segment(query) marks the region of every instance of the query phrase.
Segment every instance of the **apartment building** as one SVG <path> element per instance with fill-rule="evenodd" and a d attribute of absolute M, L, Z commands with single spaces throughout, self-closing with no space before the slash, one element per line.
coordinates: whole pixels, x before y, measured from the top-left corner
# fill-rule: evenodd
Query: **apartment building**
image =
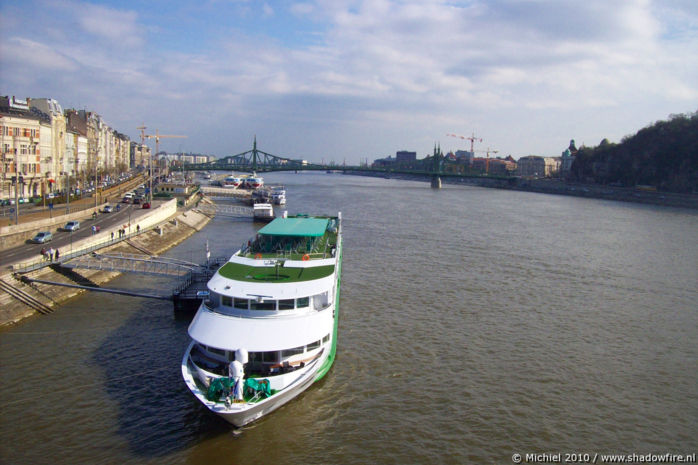
<path fill-rule="evenodd" d="M 48 116 L 39 111 L 32 111 L 27 100 L 4 96 L 0 98 L 0 151 L 2 159 L 0 163 L 2 170 L 2 188 L 0 196 L 4 198 L 23 198 L 40 195 L 45 187 L 43 173 L 50 170 L 47 164 L 50 156 L 42 153 L 51 151 L 51 122 Z"/>
<path fill-rule="evenodd" d="M 548 177 L 556 175 L 560 169 L 560 160 L 557 158 L 531 155 L 519 158 L 517 165 L 517 174 L 521 176 Z"/>

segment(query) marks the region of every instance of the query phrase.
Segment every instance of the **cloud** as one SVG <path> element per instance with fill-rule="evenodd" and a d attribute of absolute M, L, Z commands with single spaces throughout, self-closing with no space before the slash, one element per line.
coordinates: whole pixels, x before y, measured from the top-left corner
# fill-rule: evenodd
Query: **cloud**
<path fill-rule="evenodd" d="M 78 67 L 77 63 L 61 51 L 50 45 L 20 37 L 11 37 L 6 40 L 0 41 L 0 55 L 3 59 L 18 65 L 33 67 L 41 69 L 45 72 L 68 71 L 75 71 Z"/>
<path fill-rule="evenodd" d="M 99 5 L 95 5 L 86 3 L 75 4 L 74 14 L 79 25 L 86 32 L 98 38 L 120 46 L 131 47 L 136 47 L 143 44 L 143 28 L 139 26 L 137 22 L 138 16 L 136 12 L 132 11 L 124 11 Z"/>
<path fill-rule="evenodd" d="M 667 0 L 658 4 L 645 0 L 628 0 L 611 5 L 601 0 L 571 1 L 549 0 L 335 0 L 331 2 L 308 0 L 293 3 L 208 1 L 199 8 L 181 7 L 186 13 L 170 12 L 165 19 L 146 7 L 136 10 L 67 0 L 42 3 L 31 18 L 19 8 L 12 9 L 17 20 L 3 22 L 0 62 L 4 85 L 21 87 L 21 95 L 31 95 L 32 87 L 55 97 L 82 95 L 82 102 L 103 102 L 108 108 L 94 108 L 107 116 L 110 107 L 127 107 L 186 127 L 178 119 L 224 125 L 232 117 L 244 128 L 266 124 L 306 124 L 309 139 L 321 132 L 326 139 L 330 130 L 355 135 L 355 140 L 368 132 L 367 120 L 378 134 L 393 135 L 403 148 L 454 130 L 456 124 L 489 126 L 502 151 L 515 152 L 517 144 L 504 124 L 530 125 L 534 120 L 541 127 L 519 132 L 551 131 L 541 123 L 547 117 L 558 121 L 573 120 L 591 128 L 597 121 L 579 121 L 601 110 L 610 116 L 637 107 L 636 114 L 672 107 L 664 114 L 649 116 L 640 126 L 674 112 L 693 110 L 698 97 L 698 26 L 698 8 L 693 1 Z M 9 63 L 23 63 L 21 78 L 4 71 Z M 31 34 L 17 26 L 31 20 L 36 24 Z M 614 136 L 599 124 L 597 140 Z M 48 78 L 52 69 L 61 71 L 60 83 Z M 177 44 L 161 39 L 169 31 Z M 196 149 L 195 137 L 183 142 Z M 224 144 L 202 139 L 199 144 Z M 618 129 L 622 137 L 630 130 Z M 206 25 L 193 30 L 191 24 Z M 429 148 L 413 147 L 421 153 Z"/>

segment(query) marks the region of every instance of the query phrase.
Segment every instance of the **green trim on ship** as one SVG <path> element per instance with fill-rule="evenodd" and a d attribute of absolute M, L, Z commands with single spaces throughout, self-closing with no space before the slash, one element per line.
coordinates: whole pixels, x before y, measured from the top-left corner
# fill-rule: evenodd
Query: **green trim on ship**
<path fill-rule="evenodd" d="M 338 330 L 339 314 L 339 308 L 341 280 L 342 257 L 343 253 L 343 246 L 342 248 L 337 265 L 337 288 L 334 313 L 335 311 L 334 319 L 333 338 L 330 352 L 327 358 L 316 374 L 314 381 L 315 383 L 324 377 L 330 369 L 334 361 L 336 352 Z"/>

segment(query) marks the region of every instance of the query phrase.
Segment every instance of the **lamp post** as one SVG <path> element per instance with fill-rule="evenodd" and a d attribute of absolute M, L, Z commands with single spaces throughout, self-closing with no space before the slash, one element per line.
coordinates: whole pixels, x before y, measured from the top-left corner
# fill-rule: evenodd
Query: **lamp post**
<path fill-rule="evenodd" d="M 70 172 L 66 172 L 67 181 L 66 183 L 66 187 L 65 192 L 66 190 L 66 214 L 70 214 Z"/>

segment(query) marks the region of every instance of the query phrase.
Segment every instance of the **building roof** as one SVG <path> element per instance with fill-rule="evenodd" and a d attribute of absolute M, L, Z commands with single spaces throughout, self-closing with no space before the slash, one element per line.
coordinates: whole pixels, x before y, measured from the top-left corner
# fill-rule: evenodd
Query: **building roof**
<path fill-rule="evenodd" d="M 312 237 L 319 237 L 323 236 L 327 228 L 328 223 L 328 219 L 324 218 L 301 218 L 278 218 L 259 230 L 259 234 L 274 236 Z"/>

